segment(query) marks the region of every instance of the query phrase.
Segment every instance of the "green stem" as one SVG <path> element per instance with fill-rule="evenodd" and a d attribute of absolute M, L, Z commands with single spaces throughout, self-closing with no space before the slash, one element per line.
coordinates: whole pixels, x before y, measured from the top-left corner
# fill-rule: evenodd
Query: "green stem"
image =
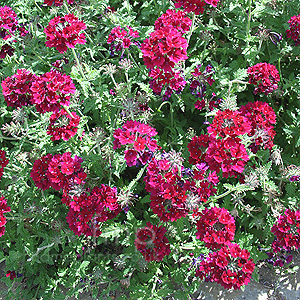
<path fill-rule="evenodd" d="M 194 30 L 195 20 L 195 14 L 193 11 L 192 16 L 192 23 L 187 39 L 187 43 L 188 45 L 192 34 Z"/>
<path fill-rule="evenodd" d="M 63 0 L 63 4 L 68 14 L 70 14 L 70 11 L 68 6 L 65 0 Z"/>
<path fill-rule="evenodd" d="M 126 49 L 127 53 L 130 58 L 135 64 L 137 68 L 141 71 L 142 71 L 137 63 L 131 54 L 128 49 Z"/>
<path fill-rule="evenodd" d="M 172 129 L 174 125 L 174 115 L 173 117 L 174 113 L 173 106 L 171 103 L 172 102 L 166 101 L 165 101 L 159 106 L 158 111 L 160 111 L 161 107 L 166 104 L 169 104 L 170 108 L 170 124 Z"/>
<path fill-rule="evenodd" d="M 283 80 L 281 70 L 281 56 L 278 60 L 278 69 L 281 82 Z"/>
<path fill-rule="evenodd" d="M 84 73 L 81 65 L 79 61 L 78 57 L 74 48 L 71 48 L 73 55 L 75 59 L 81 75 L 83 79 L 84 78 L 86 81 L 87 79 Z"/>
<path fill-rule="evenodd" d="M 251 20 L 251 13 L 252 15 L 251 10 L 252 0 L 249 0 L 248 9 L 248 19 L 246 27 L 246 31 L 247 43 L 247 48 L 249 45 L 250 34 Z"/>

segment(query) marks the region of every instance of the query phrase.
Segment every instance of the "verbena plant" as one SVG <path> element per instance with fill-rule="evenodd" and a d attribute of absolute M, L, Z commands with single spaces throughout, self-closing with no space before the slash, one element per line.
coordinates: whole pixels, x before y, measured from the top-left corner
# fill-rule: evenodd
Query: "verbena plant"
<path fill-rule="evenodd" d="M 299 101 L 300 5 L 297 0 L 237 0 L 151 0 L 147 1 L 63 0 L 0 1 L 1 114 L 0 187 L 0 261 L 5 263 L 5 275 L 2 279 L 9 288 L 1 293 L 8 299 L 63 299 L 87 291 L 96 299 L 165 299 L 168 295 L 180 299 L 197 299 L 200 280 L 217 282 L 227 289 L 241 289 L 253 279 L 258 281 L 258 264 L 264 261 L 283 271 L 293 269 L 292 253 L 300 247 L 299 179 L 300 109 Z"/>

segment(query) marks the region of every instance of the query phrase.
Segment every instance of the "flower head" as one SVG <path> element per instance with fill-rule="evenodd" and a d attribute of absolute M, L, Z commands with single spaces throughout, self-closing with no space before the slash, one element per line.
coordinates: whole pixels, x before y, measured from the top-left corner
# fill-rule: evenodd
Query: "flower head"
<path fill-rule="evenodd" d="M 80 32 L 86 29 L 85 23 L 81 21 L 76 17 L 72 14 L 69 14 L 62 17 L 58 16 L 52 19 L 44 30 L 47 39 L 46 44 L 47 47 L 54 47 L 61 53 L 66 52 L 68 48 L 75 48 L 75 44 L 84 44 L 86 41 L 85 34 Z"/>
<path fill-rule="evenodd" d="M 286 31 L 287 35 L 287 37 L 293 39 L 295 42 L 295 46 L 300 45 L 300 14 L 298 15 L 292 16 L 288 22 L 290 28 Z"/>

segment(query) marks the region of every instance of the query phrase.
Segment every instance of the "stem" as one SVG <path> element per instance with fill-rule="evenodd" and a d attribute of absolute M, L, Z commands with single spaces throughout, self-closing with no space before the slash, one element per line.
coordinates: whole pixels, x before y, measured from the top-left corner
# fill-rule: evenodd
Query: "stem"
<path fill-rule="evenodd" d="M 281 56 L 278 60 L 278 68 L 280 79 L 281 81 L 282 79 L 281 66 Z"/>
<path fill-rule="evenodd" d="M 137 63 L 131 54 L 128 49 L 125 50 L 127 51 L 129 58 L 130 56 L 130 58 L 135 64 L 137 68 L 141 71 L 142 71 Z"/>
<path fill-rule="evenodd" d="M 73 55 L 75 59 L 81 75 L 83 79 L 84 78 L 86 81 L 87 79 L 84 73 L 81 65 L 77 56 L 76 52 L 74 48 L 71 48 Z"/>
<path fill-rule="evenodd" d="M 171 126 L 173 129 L 174 121 L 173 114 L 174 110 L 173 109 L 173 104 L 172 106 L 171 102 L 167 101 L 165 101 L 159 106 L 158 110 L 159 112 L 161 108 L 164 104 L 168 103 L 166 104 L 169 104 L 170 108 L 170 112 Z"/>
<path fill-rule="evenodd" d="M 246 27 L 246 31 L 247 43 L 247 48 L 249 45 L 250 32 L 251 16 L 251 10 L 252 0 L 249 0 L 248 9 L 248 19 Z"/>
<path fill-rule="evenodd" d="M 63 0 L 63 4 L 68 14 L 70 14 L 70 11 L 68 6 L 66 2 L 64 1 L 66 0 Z"/>
<path fill-rule="evenodd" d="M 192 16 L 192 23 L 187 39 L 187 43 L 188 45 L 193 31 L 194 30 L 195 18 L 195 14 L 193 11 Z"/>

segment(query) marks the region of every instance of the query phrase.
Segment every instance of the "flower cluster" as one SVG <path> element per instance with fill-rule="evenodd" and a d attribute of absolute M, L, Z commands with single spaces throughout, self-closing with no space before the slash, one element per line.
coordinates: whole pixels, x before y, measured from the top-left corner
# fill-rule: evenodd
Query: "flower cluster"
<path fill-rule="evenodd" d="M 62 17 L 58 16 L 53 18 L 48 25 L 44 30 L 47 39 L 46 44 L 47 47 L 54 47 L 61 53 L 66 52 L 68 48 L 75 48 L 75 44 L 84 44 L 86 41 L 85 34 L 80 32 L 86 29 L 85 23 L 81 21 L 76 17 L 72 14 L 69 14 Z"/>
<path fill-rule="evenodd" d="M 15 271 L 12 271 L 8 270 L 6 274 L 6 277 L 9 277 L 11 281 L 12 280 L 15 279 L 17 276 Z"/>
<path fill-rule="evenodd" d="M 247 72 L 249 75 L 249 83 L 255 85 L 254 94 L 261 93 L 265 93 L 263 94 L 267 95 L 272 92 L 278 88 L 278 84 L 277 84 L 280 80 L 280 78 L 279 73 L 274 65 L 266 63 L 260 63 L 248 68 Z"/>
<path fill-rule="evenodd" d="M 182 12 L 178 12 L 169 10 L 158 19 L 155 24 L 155 31 L 151 33 L 149 38 L 145 39 L 141 46 L 141 50 L 143 54 L 143 59 L 146 67 L 150 69 L 149 76 L 153 78 L 150 83 L 150 86 L 156 94 L 161 94 L 163 87 L 166 87 L 164 99 L 170 97 L 173 91 L 178 93 L 182 91 L 186 83 L 180 71 L 175 69 L 176 64 L 178 64 L 187 59 L 187 49 L 188 45 L 187 40 L 182 36 L 190 26 L 191 20 L 185 16 Z"/>
<path fill-rule="evenodd" d="M 32 104 L 35 104 L 36 108 L 39 113 L 52 112 L 58 112 L 61 108 L 62 105 L 69 105 L 70 95 L 75 93 L 75 86 L 70 76 L 61 73 L 56 70 L 52 70 L 36 78 L 36 80 L 32 83 L 31 87 L 32 97 Z"/>
<path fill-rule="evenodd" d="M 51 5 L 58 7 L 63 5 L 63 1 L 65 0 L 44 0 L 44 4 L 48 6 L 53 6 Z M 68 5 L 69 4 L 73 4 L 74 2 L 74 0 L 67 0 Z"/>
<path fill-rule="evenodd" d="M 209 166 L 210 170 L 215 171 L 219 173 L 221 169 L 224 177 L 227 178 L 231 176 L 237 177 L 237 175 L 243 173 L 245 165 L 249 158 L 247 151 L 240 138 L 236 137 L 228 137 L 224 139 L 217 139 L 211 136 L 207 135 L 203 135 L 200 137 L 194 137 L 192 141 L 188 144 L 188 148 L 190 153 L 189 161 L 192 163 L 199 163 L 204 162 Z"/>
<path fill-rule="evenodd" d="M 238 111 L 234 111 L 227 109 L 223 111 L 219 110 L 216 114 L 211 125 L 207 128 L 207 132 L 214 138 L 218 137 L 222 138 L 231 137 L 235 137 L 249 133 L 251 130 L 251 125 L 247 119 L 242 113 Z"/>
<path fill-rule="evenodd" d="M 29 71 L 25 69 L 18 69 L 16 73 L 10 77 L 8 77 L 4 80 L 3 80 L 1 84 L 2 88 L 2 92 L 7 105 L 15 108 L 20 107 L 31 104 L 32 95 L 31 88 L 32 83 L 37 77 Z"/>
<path fill-rule="evenodd" d="M 190 87 L 191 93 L 197 97 L 198 98 L 203 98 L 204 96 L 206 91 L 206 87 L 207 83 L 211 86 L 214 82 L 214 80 L 211 76 L 215 73 L 211 65 L 206 66 L 204 71 L 202 72 L 200 71 L 201 65 L 202 64 L 200 64 L 195 67 L 193 72 L 191 72 L 191 77 L 190 81 L 191 81 Z"/>
<path fill-rule="evenodd" d="M 1 180 L 3 173 L 4 169 L 7 165 L 9 162 L 8 158 L 7 160 L 5 153 L 6 154 L 4 150 L 0 150 L 0 180 Z"/>
<path fill-rule="evenodd" d="M 143 256 L 147 262 L 154 261 L 162 261 L 163 257 L 170 254 L 170 247 L 169 242 L 165 235 L 166 231 L 167 231 L 165 227 L 161 226 L 157 226 L 152 224 L 148 222 L 146 227 L 141 228 L 137 231 L 136 236 L 135 245 L 138 251 L 140 251 Z"/>
<path fill-rule="evenodd" d="M 292 16 L 288 22 L 290 28 L 286 31 L 287 35 L 288 38 L 292 38 L 295 42 L 295 46 L 300 45 L 300 14 L 298 15 Z"/>
<path fill-rule="evenodd" d="M 151 138 L 157 134 L 156 130 L 150 126 L 146 124 L 141 123 L 137 121 L 129 120 L 120 128 L 116 129 L 113 135 L 115 139 L 113 142 L 114 146 L 113 149 L 118 149 L 123 145 L 127 145 L 125 152 L 125 159 L 128 166 L 134 166 L 140 163 L 140 164 L 145 165 L 151 158 L 154 152 L 161 148 L 157 145 L 157 141 Z"/>
<path fill-rule="evenodd" d="M 176 8 L 180 8 L 183 7 L 186 12 L 191 13 L 189 12 L 194 12 L 196 15 L 203 14 L 205 5 L 208 4 L 213 5 L 211 6 L 216 7 L 219 1 L 220 0 L 174 0 L 175 3 L 174 4 Z"/>
<path fill-rule="evenodd" d="M 293 259 L 293 255 L 291 254 L 291 250 L 290 248 L 286 249 L 284 249 L 279 245 L 278 241 L 279 240 L 275 238 L 275 239 L 272 243 L 272 251 L 265 253 L 269 256 L 268 257 L 266 260 L 268 263 L 274 266 L 277 266 L 282 267 L 286 264 L 287 264 L 291 263 Z"/>
<path fill-rule="evenodd" d="M 4 197 L 0 197 L 0 237 L 4 235 L 5 231 L 6 217 L 5 218 L 4 213 L 12 211 L 10 210 L 12 209 L 8 206 L 7 205 L 7 201 Z"/>
<path fill-rule="evenodd" d="M 80 121 L 80 117 L 74 112 L 71 112 L 72 116 L 64 109 L 62 109 L 58 112 L 54 112 L 50 117 L 50 124 L 48 128 L 47 134 L 52 136 L 51 137 L 52 142 L 53 141 L 57 140 L 62 139 L 65 141 L 67 141 L 77 133 L 78 126 Z"/>
<path fill-rule="evenodd" d="M 43 190 L 49 189 L 51 187 L 56 190 L 68 189 L 70 182 L 74 181 L 79 185 L 86 177 L 86 175 L 81 167 L 82 159 L 76 156 L 73 159 L 70 152 L 65 152 L 67 153 L 51 155 L 53 154 L 48 154 L 35 161 L 30 175 L 34 182 L 37 187 Z"/>
<path fill-rule="evenodd" d="M 0 7 L 0 36 L 3 40 L 7 40 L 12 37 L 18 32 L 21 37 L 25 37 L 28 32 L 24 27 L 18 24 L 17 16 L 16 14 L 11 7 L 5 6 L 4 7 Z M 15 49 L 8 44 L 5 44 L 1 47 L 0 52 L 0 58 L 3 59 L 7 56 L 6 55 L 12 56 Z M 16 40 L 11 41 L 16 43 Z"/>
<path fill-rule="evenodd" d="M 272 226 L 271 231 L 276 236 L 277 240 L 276 245 L 278 249 L 280 247 L 285 250 L 288 250 L 292 248 L 296 248 L 296 249 L 300 248 L 300 210 L 293 211 L 292 209 L 287 209 L 284 214 L 279 217 L 276 223 Z"/>
<path fill-rule="evenodd" d="M 230 243 L 224 246 L 218 251 L 209 253 L 207 258 L 198 263 L 196 272 L 196 276 L 200 277 L 201 280 L 205 279 L 207 281 L 216 282 L 222 285 L 224 288 L 229 289 L 233 288 L 236 289 L 240 289 L 242 285 L 247 285 L 250 281 L 253 270 L 254 272 L 255 264 L 253 263 L 253 259 L 249 259 L 250 254 L 246 249 L 241 249 L 239 245 Z"/>
<path fill-rule="evenodd" d="M 235 226 L 235 221 L 234 219 L 225 208 L 212 207 L 211 209 L 206 208 L 200 212 L 195 213 L 194 216 L 198 218 L 199 217 L 196 224 L 197 228 L 196 237 L 205 243 L 207 247 L 214 250 L 220 248 L 225 244 L 231 241 L 233 241 L 236 227 Z"/>
<path fill-rule="evenodd" d="M 187 198 L 186 192 L 188 187 L 185 184 L 179 172 L 182 166 L 173 163 L 167 153 L 161 155 L 161 157 L 153 158 L 149 163 L 146 175 L 144 178 L 146 185 L 145 187 L 146 191 L 150 193 L 150 199 L 151 201 L 150 206 L 155 214 L 157 214 L 161 221 L 165 222 L 169 221 L 173 222 L 182 217 L 186 216 L 188 212 L 185 202 Z"/>
<path fill-rule="evenodd" d="M 108 37 L 107 43 L 111 45 L 110 49 L 112 56 L 115 50 L 116 51 L 120 51 L 123 49 L 128 49 L 132 43 L 132 39 L 134 38 L 138 38 L 139 37 L 139 33 L 129 26 L 127 26 L 128 31 L 123 28 L 122 29 L 119 25 L 111 30 L 111 32 Z"/>
<path fill-rule="evenodd" d="M 245 105 L 240 107 L 239 111 L 247 120 L 251 125 L 251 130 L 247 132 L 249 137 L 253 137 L 254 141 L 250 146 L 250 148 L 255 154 L 261 145 L 265 149 L 270 149 L 274 146 L 273 141 L 276 133 L 273 126 L 276 122 L 276 115 L 274 111 L 271 106 L 267 103 L 259 101 L 254 102 L 249 102 Z"/>
<path fill-rule="evenodd" d="M 117 201 L 117 188 L 112 188 L 103 184 L 99 187 L 94 187 L 89 193 L 87 189 L 79 195 L 74 195 L 71 201 L 67 204 L 69 207 L 69 212 L 67 217 L 67 221 L 71 230 L 77 235 L 79 236 L 83 234 L 87 236 L 98 236 L 101 234 L 100 225 L 101 223 L 114 218 L 121 212 L 121 208 Z"/>

